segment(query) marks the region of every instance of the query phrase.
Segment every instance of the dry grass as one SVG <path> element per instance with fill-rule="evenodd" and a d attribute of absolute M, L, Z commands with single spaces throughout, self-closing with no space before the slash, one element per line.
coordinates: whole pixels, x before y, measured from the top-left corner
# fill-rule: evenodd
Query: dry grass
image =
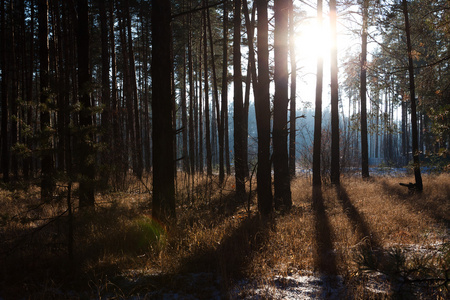
<path fill-rule="evenodd" d="M 345 285 L 345 296 L 353 298 L 391 298 L 399 294 L 391 284 L 382 293 L 374 293 L 367 289 L 376 280 L 381 284 L 386 278 L 365 273 L 361 261 L 365 249 L 377 254 L 380 261 L 392 256 L 389 249 L 400 249 L 409 259 L 425 249 L 427 254 L 439 253 L 438 247 L 449 243 L 450 189 L 450 174 L 424 176 L 425 191 L 421 194 L 411 194 L 397 183 L 413 181 L 413 178 L 395 178 L 379 177 L 366 181 L 353 177 L 344 177 L 340 188 L 325 186 L 313 192 L 308 179 L 298 178 L 292 182 L 293 211 L 285 215 L 276 214 L 269 220 L 262 220 L 256 212 L 256 192 L 250 195 L 250 212 L 247 203 L 235 203 L 233 192 L 234 179 L 230 177 L 221 188 L 217 183 L 217 178 L 195 177 L 193 181 L 180 173 L 177 180 L 178 224 L 169 230 L 151 218 L 150 201 L 146 188 L 149 181 L 131 183 L 127 192 L 98 194 L 96 212 L 75 212 L 74 260 L 69 261 L 67 251 L 68 220 L 66 214 L 66 191 L 63 186 L 52 203 L 40 204 L 39 189 L 32 185 L 25 190 L 0 189 L 0 238 L 1 242 L 0 259 L 0 297 L 7 299 L 21 296 L 41 299 L 96 297 L 111 295 L 125 298 L 131 295 L 154 295 L 162 290 L 179 290 L 204 298 L 211 297 L 214 291 L 199 290 L 185 278 L 186 274 L 202 274 L 198 284 L 215 286 L 226 295 L 238 280 L 245 278 L 271 284 L 275 275 L 306 274 L 326 274 L 343 278 Z M 435 268 L 449 268 L 448 248 L 446 261 L 433 256 L 429 261 Z M 430 292 L 420 292 L 414 296 L 432 295 L 438 298 L 449 294 L 447 289 L 438 289 Z M 408 266 L 413 267 L 408 259 Z"/>

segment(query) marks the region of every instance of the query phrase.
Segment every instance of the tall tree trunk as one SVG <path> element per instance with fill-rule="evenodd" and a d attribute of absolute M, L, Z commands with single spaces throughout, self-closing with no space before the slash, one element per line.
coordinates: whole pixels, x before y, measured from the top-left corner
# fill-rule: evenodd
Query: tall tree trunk
<path fill-rule="evenodd" d="M 89 22 L 89 9 L 88 0 L 78 0 L 78 5 L 77 9 L 78 17 L 77 47 L 78 57 L 78 74 L 79 100 L 82 106 L 79 115 L 81 134 L 79 138 L 79 156 L 80 162 L 79 202 L 80 208 L 86 207 L 93 208 L 95 204 L 94 188 L 95 184 L 95 151 L 92 145 L 93 141 L 92 126 L 92 108 L 90 91 L 91 85 L 90 58 L 90 45 Z"/>
<path fill-rule="evenodd" d="M 186 60 L 186 54 L 185 43 L 183 46 L 183 68 L 181 81 L 181 116 L 182 138 L 182 146 L 183 168 L 184 173 L 190 173 L 189 165 L 188 144 L 188 128 L 187 113 L 186 90 L 186 69 L 187 65 Z M 183 16 L 183 27 L 187 27 L 185 15 Z M 188 32 L 189 39 L 188 37 L 190 43 L 190 27 L 188 27 L 189 33 Z M 191 44 L 186 46 L 191 47 Z M 185 42 L 184 38 L 183 40 L 184 44 Z M 189 61 L 192 59 L 189 57 Z"/>
<path fill-rule="evenodd" d="M 243 136 L 242 132 L 243 122 L 243 100 L 242 83 L 240 38 L 241 32 L 241 8 L 242 4 L 241 0 L 234 0 L 234 23 L 233 46 L 233 57 L 234 105 L 234 141 L 235 169 L 236 191 L 236 197 L 238 201 L 243 202 L 245 198 L 245 164 L 243 145 Z"/>
<path fill-rule="evenodd" d="M 221 115 L 220 117 L 222 124 L 224 135 L 224 148 L 225 162 L 227 175 L 230 175 L 231 171 L 230 165 L 228 133 L 228 70 L 228 0 L 225 0 L 223 6 L 223 43 L 222 48 L 223 56 L 222 81 L 222 90 Z"/>
<path fill-rule="evenodd" d="M 367 75 L 367 46 L 368 14 L 368 0 L 364 0 L 362 5 L 363 21 L 362 36 L 361 65 L 360 81 L 361 111 L 361 146 L 362 168 L 362 178 L 369 178 L 369 163 L 367 129 L 367 110 L 366 101 L 367 85 L 366 81 Z"/>
<path fill-rule="evenodd" d="M 331 131 L 332 129 L 331 138 L 331 182 L 336 185 L 340 185 L 340 152 L 339 141 L 340 137 L 339 124 L 339 106 L 338 83 L 338 72 L 337 49 L 337 15 L 336 0 L 330 0 L 330 15 L 331 37 L 331 55 L 330 59 L 331 63 Z"/>
<path fill-rule="evenodd" d="M 189 30 L 188 35 L 188 54 L 189 72 L 188 76 L 189 84 L 189 147 L 190 169 L 190 174 L 195 175 L 195 142 L 194 137 L 195 139 L 194 128 L 194 96 L 193 65 L 193 40 L 192 35 L 193 35 L 191 26 L 192 22 L 192 15 L 189 15 L 189 22 L 188 26 Z M 191 176 L 192 186 L 194 185 L 194 176 Z M 189 3 L 189 8 L 191 7 L 191 3 Z"/>
<path fill-rule="evenodd" d="M 2 69 L 1 96 L 2 119 L 1 128 L 1 138 L 2 146 L 1 165 L 3 176 L 3 182 L 9 182 L 9 160 L 10 162 L 9 153 L 8 128 L 8 121 L 9 117 L 8 108 L 8 75 L 7 68 L 6 45 L 7 45 L 6 24 L 5 2 L 6 1 L 2 0 L 0 10 L 1 8 L 1 65 Z"/>
<path fill-rule="evenodd" d="M 34 62 L 34 43 L 29 43 L 29 49 L 27 46 L 24 51 L 28 51 L 28 58 L 25 63 L 26 72 L 25 75 L 26 79 L 25 80 L 25 95 L 26 101 L 30 104 L 27 109 L 26 116 L 27 120 L 26 121 L 27 127 L 28 125 L 31 129 L 33 125 L 32 117 L 33 113 L 31 104 L 33 100 L 33 84 Z M 29 179 L 32 174 L 32 166 L 33 154 L 31 153 L 24 158 L 23 167 L 23 171 L 25 179 Z M 31 12 L 30 23 L 30 28 L 29 32 L 25 34 L 26 39 L 32 40 L 34 36 L 35 13 L 34 6 L 34 1 L 30 1 Z M 33 149 L 33 144 L 31 136 L 26 136 L 26 142 L 28 149 Z M 23 22 L 25 23 L 25 13 L 23 17 L 24 18 Z"/>
<path fill-rule="evenodd" d="M 288 135 L 287 124 L 288 92 L 288 71 L 287 67 L 288 41 L 288 18 L 289 0 L 279 0 L 274 3 L 275 26 L 274 41 L 274 51 L 275 71 L 274 75 L 275 87 L 273 125 L 273 154 L 274 176 L 274 194 L 275 208 L 278 210 L 290 210 L 292 204 L 288 163 L 288 150 L 287 139 Z"/>
<path fill-rule="evenodd" d="M 205 126 L 206 148 L 207 170 L 207 175 L 210 176 L 212 175 L 212 156 L 211 149 L 210 118 L 209 99 L 208 70 L 207 39 L 207 32 L 206 15 L 205 11 L 202 11 L 203 30 L 204 42 L 203 46 L 204 72 L 204 77 L 205 99 L 205 105 L 204 109 L 205 117 Z"/>
<path fill-rule="evenodd" d="M 40 116 L 42 137 L 41 138 L 42 157 L 41 162 L 42 168 L 41 191 L 41 196 L 42 200 L 47 201 L 51 199 L 54 189 L 55 183 L 53 177 L 53 159 L 51 151 L 51 146 L 50 113 L 48 108 L 50 103 L 49 78 L 49 61 L 48 38 L 48 4 L 47 0 L 38 0 L 38 16 L 39 26 L 38 30 L 39 48 L 40 72 L 40 96 L 41 112 Z"/>
<path fill-rule="evenodd" d="M 142 148 L 141 127 L 140 125 L 139 102 L 137 90 L 136 76 L 135 59 L 131 27 L 131 18 L 129 10 L 129 2 L 127 1 L 125 5 L 125 15 L 127 22 L 128 51 L 130 67 L 129 71 L 130 95 L 132 96 L 133 102 L 134 119 L 133 124 L 134 124 L 135 140 L 135 153 L 132 154 L 136 156 L 136 168 L 135 172 L 137 177 L 140 178 L 142 177 L 143 167 Z"/>
<path fill-rule="evenodd" d="M 289 134 L 289 173 L 291 179 L 295 177 L 296 169 L 295 163 L 296 161 L 296 69 L 297 67 L 296 63 L 295 40 L 295 28 L 294 9 L 294 5 L 293 0 L 290 0 L 289 17 L 289 48 L 290 56 L 291 74 L 290 97 L 290 114 L 289 121 L 290 119 Z"/>
<path fill-rule="evenodd" d="M 111 160 L 112 154 L 111 152 L 112 148 L 112 135 L 111 116 L 110 93 L 110 82 L 109 77 L 110 69 L 109 58 L 108 29 L 106 8 L 105 1 L 100 1 L 99 3 L 101 35 L 101 53 L 102 71 L 101 75 L 102 87 L 101 91 L 102 93 L 103 110 L 102 115 L 102 123 L 103 143 L 107 146 L 103 157 L 103 173 L 101 177 L 104 185 L 108 184 L 110 172 L 108 169 L 112 162 Z"/>
<path fill-rule="evenodd" d="M 152 135 L 153 139 L 153 189 L 152 212 L 153 217 L 166 223 L 173 223 L 176 217 L 175 208 L 175 197 L 173 153 L 172 122 L 171 81 L 171 76 L 172 64 L 170 56 L 171 40 L 171 7 L 170 0 L 152 0 L 152 43 L 153 47 L 152 64 L 152 82 L 153 98 L 152 105 L 153 127 Z"/>
<path fill-rule="evenodd" d="M 13 147 L 17 144 L 18 140 L 18 117 L 19 119 L 18 110 L 18 96 L 19 98 L 18 89 L 18 67 L 17 63 L 18 61 L 16 47 L 16 18 L 15 9 L 14 5 L 13 0 L 11 0 L 9 5 L 11 14 L 10 31 L 9 43 L 10 45 L 10 56 L 9 60 L 11 64 L 11 91 L 10 106 L 12 115 L 11 122 L 11 146 Z M 17 155 L 15 151 L 11 151 L 11 170 L 15 181 L 19 180 L 18 179 L 18 159 Z"/>
<path fill-rule="evenodd" d="M 250 18 L 248 8 L 248 3 L 244 1 L 243 6 L 243 11 L 245 18 L 245 22 L 247 30 L 247 37 L 249 52 L 248 64 L 247 69 L 247 74 L 245 86 L 245 91 L 243 117 L 243 138 L 244 160 L 245 174 L 247 178 L 249 174 L 248 155 L 248 117 L 250 102 L 250 86 L 253 81 L 253 91 L 255 90 L 256 84 L 256 69 L 254 47 L 253 41 L 254 39 L 254 34 L 255 14 L 256 10 L 252 8 L 251 20 Z"/>
<path fill-rule="evenodd" d="M 322 127 L 322 105 L 323 83 L 323 58 L 320 54 L 317 59 L 316 83 L 315 100 L 314 132 L 313 159 L 313 186 L 321 186 L 321 149 Z M 322 13 L 323 7 L 323 0 L 317 0 L 317 13 L 319 32 L 322 32 L 323 26 L 323 17 Z"/>
<path fill-rule="evenodd" d="M 213 81 L 214 93 L 215 107 L 216 111 L 215 112 L 216 116 L 218 133 L 219 155 L 219 183 L 222 184 L 224 180 L 224 175 L 225 171 L 224 166 L 224 133 L 223 122 L 221 116 L 219 100 L 217 82 L 214 53 L 214 46 L 211 26 L 210 13 L 208 8 L 207 11 L 207 16 L 209 39 L 211 56 L 212 68 Z M 206 0 L 206 6 L 208 6 L 208 0 Z"/>
<path fill-rule="evenodd" d="M 270 120 L 271 116 L 270 105 L 270 93 L 269 88 L 270 84 L 269 69 L 268 25 L 267 0 L 256 0 L 257 10 L 258 15 L 257 32 L 258 64 L 258 70 L 257 87 L 255 95 L 255 108 L 258 136 L 258 155 L 257 178 L 257 185 L 258 207 L 259 212 L 263 215 L 269 215 L 273 209 L 272 187 L 271 180 L 270 142 Z"/>
<path fill-rule="evenodd" d="M 119 169 L 123 166 L 122 162 L 128 159 L 123 157 L 123 147 L 121 131 L 119 126 L 120 122 L 121 114 L 120 109 L 120 104 L 118 100 L 117 79 L 117 65 L 116 61 L 115 38 L 115 30 L 114 25 L 115 21 L 114 8 L 114 1 L 110 1 L 109 11 L 110 21 L 109 28 L 110 42 L 111 64 L 111 95 L 112 115 L 113 147 L 112 145 L 113 161 L 113 167 Z M 116 171 L 115 178 L 117 184 L 120 177 L 120 172 Z"/>
<path fill-rule="evenodd" d="M 416 109 L 414 71 L 412 52 L 411 39 L 409 18 L 408 11 L 407 0 L 402 0 L 402 4 L 403 12 L 405 20 L 405 30 L 407 42 L 408 61 L 409 83 L 410 93 L 411 113 L 412 135 L 412 144 L 413 160 L 414 164 L 415 186 L 416 190 L 421 191 L 423 190 L 423 186 L 420 168 L 418 141 L 417 114 Z"/>
<path fill-rule="evenodd" d="M 203 91 L 201 83 L 202 79 L 202 46 L 203 46 L 202 42 L 202 38 L 200 38 L 198 54 L 199 68 L 199 80 L 198 78 L 199 84 L 199 106 L 198 111 L 199 117 L 199 137 L 197 143 L 199 148 L 199 152 L 198 171 L 203 174 L 204 166 L 203 141 Z"/>

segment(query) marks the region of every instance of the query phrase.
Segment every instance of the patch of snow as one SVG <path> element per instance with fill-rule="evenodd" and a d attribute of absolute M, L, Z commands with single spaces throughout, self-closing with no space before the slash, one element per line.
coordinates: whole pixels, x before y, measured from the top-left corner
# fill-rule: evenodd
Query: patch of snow
<path fill-rule="evenodd" d="M 238 283 L 231 295 L 232 298 L 249 299 L 340 299 L 343 289 L 344 291 L 342 277 L 338 276 L 301 275 L 295 274 L 288 276 L 280 276 L 278 275 L 264 283 L 241 281 L 243 282 Z"/>

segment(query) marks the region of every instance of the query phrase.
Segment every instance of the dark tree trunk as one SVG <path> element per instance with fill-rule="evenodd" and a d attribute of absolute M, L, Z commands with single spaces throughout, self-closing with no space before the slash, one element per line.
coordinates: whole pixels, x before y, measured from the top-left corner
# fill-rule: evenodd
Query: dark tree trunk
<path fill-rule="evenodd" d="M 337 15 L 336 0 L 330 0 L 330 15 L 331 37 L 331 55 L 330 59 L 331 63 L 331 131 L 332 129 L 331 138 L 331 182 L 336 185 L 340 185 L 340 153 L 339 140 L 340 136 L 339 125 L 339 119 L 338 74 L 337 49 Z"/>
<path fill-rule="evenodd" d="M 258 207 L 259 212 L 263 215 L 269 215 L 273 209 L 272 187 L 271 180 L 270 142 L 270 93 L 269 88 L 270 84 L 269 69 L 268 24 L 267 0 L 257 0 L 256 2 L 258 15 L 257 32 L 258 64 L 258 72 L 257 87 L 255 97 L 255 108 L 258 136 L 258 155 L 257 178 L 257 185 Z"/>
<path fill-rule="evenodd" d="M 18 89 L 18 60 L 16 48 L 16 19 L 15 8 L 12 0 L 9 5 L 11 14 L 10 31 L 9 41 L 10 47 L 10 55 L 9 59 L 11 66 L 11 79 L 10 83 L 11 87 L 11 91 L 10 106 L 12 115 L 11 122 L 11 146 L 13 147 L 17 144 L 18 140 L 18 118 L 20 117 L 18 114 L 18 96 L 19 98 Z M 13 176 L 14 181 L 18 181 L 18 159 L 17 155 L 15 151 L 11 151 L 10 155 L 11 157 L 11 169 Z"/>
<path fill-rule="evenodd" d="M 101 53 L 102 71 L 101 75 L 102 89 L 101 88 L 103 108 L 102 117 L 102 128 L 103 138 L 102 140 L 106 147 L 102 159 L 103 166 L 102 179 L 104 185 L 108 184 L 108 181 L 110 173 L 109 167 L 112 163 L 111 159 L 112 155 L 112 138 L 111 113 L 110 82 L 109 78 L 110 68 L 109 59 L 108 28 L 106 8 L 105 1 L 99 1 L 101 39 Z"/>
<path fill-rule="evenodd" d="M 323 57 L 319 55 L 317 61 L 316 85 L 315 98 L 315 105 L 314 128 L 314 134 L 313 157 L 313 186 L 321 186 L 321 149 L 322 127 L 322 101 L 323 79 Z M 322 14 L 323 6 L 323 0 L 318 0 L 317 4 L 317 8 L 318 24 L 320 32 L 322 31 L 323 23 L 323 18 Z"/>
<path fill-rule="evenodd" d="M 222 184 L 224 180 L 224 175 L 225 171 L 224 166 L 224 133 L 223 122 L 221 117 L 219 99 L 218 92 L 216 71 L 215 67 L 214 48 L 212 33 L 210 15 L 209 9 L 207 9 L 207 17 L 209 38 L 211 57 L 212 66 L 213 82 L 214 92 L 215 110 L 218 132 L 219 156 L 219 183 Z M 206 0 L 206 5 L 208 5 L 208 0 Z"/>
<path fill-rule="evenodd" d="M 294 9 L 294 5 L 293 0 L 290 0 L 289 17 L 289 44 L 291 71 L 290 99 L 290 114 L 289 121 L 290 119 L 289 134 L 289 173 L 291 179 L 295 177 L 296 169 L 296 164 L 295 166 L 296 158 L 296 70 L 297 66 L 296 63 L 295 40 L 295 30 Z"/>
<path fill-rule="evenodd" d="M 1 95 L 2 124 L 1 122 L 1 138 L 2 146 L 1 165 L 3 176 L 3 182 L 9 182 L 9 156 L 8 125 L 9 114 L 8 111 L 8 82 L 6 48 L 7 43 L 6 26 L 5 2 L 6 1 L 2 0 L 1 5 L 1 64 L 2 70 Z"/>
<path fill-rule="evenodd" d="M 243 99 L 242 84 L 240 40 L 241 26 L 241 8 L 242 4 L 241 0 L 234 0 L 234 23 L 233 46 L 233 55 L 234 105 L 234 141 L 235 169 L 236 191 L 236 197 L 238 201 L 243 202 L 245 198 L 245 172 L 243 142 L 243 136 L 242 131 L 243 125 Z"/>
<path fill-rule="evenodd" d="M 247 38 L 249 51 L 248 58 L 247 74 L 245 86 L 245 91 L 243 117 L 243 141 L 245 174 L 247 178 L 249 176 L 248 153 L 248 119 L 250 95 L 250 87 L 253 81 L 253 87 L 254 95 L 256 95 L 255 91 L 256 85 L 256 70 L 255 57 L 254 46 L 253 39 L 254 41 L 255 13 L 255 6 L 252 10 L 251 19 L 249 14 L 248 7 L 248 3 L 244 2 L 243 5 L 243 12 L 245 17 L 245 21 L 247 32 Z"/>
<path fill-rule="evenodd" d="M 228 77 L 228 2 L 229 1 L 225 0 L 223 6 L 224 4 L 223 13 L 223 35 L 224 33 L 223 42 L 223 53 L 222 86 L 222 91 L 221 114 L 220 118 L 221 120 L 224 133 L 224 149 L 225 161 L 227 176 L 231 173 L 229 153 L 228 128 Z"/>
<path fill-rule="evenodd" d="M 41 192 L 41 196 L 42 200 L 47 201 L 51 199 L 54 189 L 55 183 L 53 177 L 53 159 L 51 151 L 50 131 L 50 113 L 48 107 L 50 103 L 49 80 L 49 60 L 48 37 L 48 4 L 47 0 L 38 0 L 38 16 L 39 26 L 38 30 L 39 48 L 40 72 L 40 93 L 41 115 L 40 113 L 41 131 L 42 136 L 41 139 L 42 157 L 41 161 L 42 167 Z"/>
<path fill-rule="evenodd" d="M 172 122 L 171 81 L 171 76 L 172 64 L 170 55 L 171 43 L 171 7 L 170 0 L 152 0 L 152 43 L 153 47 L 152 64 L 152 84 L 153 98 L 152 105 L 153 127 L 152 135 L 153 139 L 153 191 L 152 214 L 156 219 L 166 223 L 173 223 L 176 217 L 175 208 L 175 197 L 173 153 Z"/>
<path fill-rule="evenodd" d="M 194 88 L 193 69 L 193 42 L 191 25 L 192 23 L 192 17 L 193 16 L 189 15 L 189 24 L 188 29 L 189 27 L 188 38 L 188 52 L 189 74 L 188 73 L 189 80 L 189 125 L 189 147 L 190 169 L 190 174 L 195 175 L 195 142 L 194 137 L 195 139 L 194 128 L 194 91 L 193 86 Z M 192 181 L 192 186 L 194 183 L 194 178 L 192 175 L 191 179 Z M 191 8 L 191 2 L 188 7 Z"/>
<path fill-rule="evenodd" d="M 402 0 L 402 4 L 405 21 L 405 30 L 407 42 L 408 60 L 409 82 L 410 93 L 411 113 L 412 137 L 412 144 L 413 160 L 414 164 L 415 186 L 416 190 L 421 191 L 423 190 L 423 186 L 420 168 L 418 141 L 417 115 L 416 110 L 415 93 L 414 70 L 411 41 L 410 26 L 409 19 L 407 2 L 406 0 Z"/>
<path fill-rule="evenodd" d="M 95 184 L 95 152 L 92 145 L 93 134 L 91 128 L 93 123 L 91 107 L 92 108 L 90 91 L 91 85 L 90 60 L 89 7 L 88 0 L 78 0 L 78 5 L 77 9 L 78 17 L 77 47 L 78 57 L 78 78 L 79 100 L 82 106 L 79 115 L 80 132 L 79 141 L 79 157 L 80 161 L 79 166 L 80 177 L 79 188 L 79 204 L 81 208 L 86 207 L 93 208 L 95 204 L 94 188 Z"/>
<path fill-rule="evenodd" d="M 186 54 L 185 45 L 183 45 L 183 68 L 181 82 L 181 116 L 182 138 L 182 146 L 183 168 L 183 172 L 190 173 L 189 163 L 188 146 L 188 128 L 187 113 L 186 90 Z M 183 17 L 183 25 L 186 26 L 186 19 L 187 18 Z M 184 38 L 182 42 L 185 42 Z M 187 46 L 190 47 L 190 45 Z M 189 40 L 190 42 L 190 37 Z"/>
<path fill-rule="evenodd" d="M 125 5 L 124 3 L 125 12 L 125 16 L 127 21 L 127 25 L 128 49 L 130 67 L 129 72 L 130 94 L 133 100 L 134 121 L 133 122 L 134 126 L 135 138 L 135 153 L 132 154 L 136 156 L 136 166 L 135 173 L 138 178 L 142 178 L 143 167 L 142 148 L 142 144 L 140 120 L 138 97 L 136 79 L 135 57 L 134 53 L 132 36 L 131 27 L 131 18 L 129 10 L 129 3 L 127 0 Z"/>
<path fill-rule="evenodd" d="M 210 121 L 209 98 L 209 91 L 208 66 L 207 43 L 207 32 L 206 15 L 205 11 L 202 12 L 203 30 L 204 41 L 203 48 L 204 72 L 204 77 L 205 99 L 205 105 L 204 109 L 205 117 L 205 126 L 206 148 L 207 171 L 207 175 L 210 176 L 212 175 L 212 163 L 211 142 L 210 125 L 211 125 Z"/>
<path fill-rule="evenodd" d="M 362 39 L 361 62 L 360 61 L 361 67 L 360 79 L 361 83 L 360 89 L 361 103 L 361 146 L 362 168 L 362 178 L 369 178 L 369 165 L 368 144 L 367 121 L 366 95 L 367 91 L 367 85 L 366 81 L 367 75 L 367 49 L 368 9 L 368 0 L 364 0 L 362 9 L 363 17 Z"/>
<path fill-rule="evenodd" d="M 278 210 L 290 210 L 292 205 L 288 161 L 288 150 L 287 139 L 288 135 L 287 124 L 288 92 L 288 72 L 287 65 L 288 43 L 288 18 L 289 0 L 279 0 L 274 3 L 275 26 L 274 41 L 275 44 L 274 49 L 275 71 L 274 75 L 275 87 L 273 127 L 273 154 L 274 176 L 274 193 L 275 208 Z"/>

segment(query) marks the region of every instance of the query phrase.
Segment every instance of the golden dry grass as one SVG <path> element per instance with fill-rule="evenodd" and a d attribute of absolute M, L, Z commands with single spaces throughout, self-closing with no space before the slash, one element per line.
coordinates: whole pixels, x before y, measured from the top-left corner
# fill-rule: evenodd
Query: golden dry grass
<path fill-rule="evenodd" d="M 366 181 L 353 177 L 344 177 L 340 188 L 325 186 L 313 192 L 308 178 L 297 178 L 292 183 L 293 210 L 284 216 L 276 214 L 269 220 L 260 219 L 256 211 L 256 182 L 250 197 L 250 212 L 247 203 L 236 203 L 233 196 L 234 180 L 231 176 L 221 188 L 216 177 L 196 176 L 193 181 L 182 173 L 177 176 L 177 225 L 169 230 L 151 218 L 150 200 L 147 192 L 148 180 L 131 184 L 128 191 L 97 195 L 96 212 L 75 212 L 74 227 L 75 261 L 69 262 L 67 254 L 67 240 L 68 222 L 66 215 L 53 219 L 65 211 L 66 195 L 63 186 L 59 192 L 60 196 L 51 203 L 43 204 L 39 203 L 39 188 L 32 186 L 25 190 L 0 190 L 1 221 L 0 234 L 1 245 L 0 262 L 2 266 L 0 296 L 7 298 L 19 295 L 34 298 L 57 297 L 55 291 L 75 290 L 80 292 L 74 297 L 107 295 L 126 296 L 152 292 L 163 287 L 190 290 L 188 284 L 182 285 L 179 275 L 191 273 L 214 274 L 213 278 L 220 278 L 219 287 L 225 295 L 239 279 L 246 278 L 269 284 L 275 275 L 305 274 L 328 274 L 344 278 L 346 296 L 354 298 L 390 298 L 395 296 L 388 288 L 383 295 L 367 292 L 370 277 L 362 273 L 357 259 L 362 246 L 386 252 L 391 248 L 436 250 L 439 245 L 448 244 L 450 207 L 450 174 L 424 176 L 424 193 L 411 194 L 397 183 L 413 181 L 413 178 L 400 178 L 376 177 Z M 132 277 L 142 279 L 132 284 L 123 284 L 122 279 Z M 448 261 L 444 263 L 440 267 L 448 267 Z M 209 294 L 197 294 L 199 298 Z"/>

